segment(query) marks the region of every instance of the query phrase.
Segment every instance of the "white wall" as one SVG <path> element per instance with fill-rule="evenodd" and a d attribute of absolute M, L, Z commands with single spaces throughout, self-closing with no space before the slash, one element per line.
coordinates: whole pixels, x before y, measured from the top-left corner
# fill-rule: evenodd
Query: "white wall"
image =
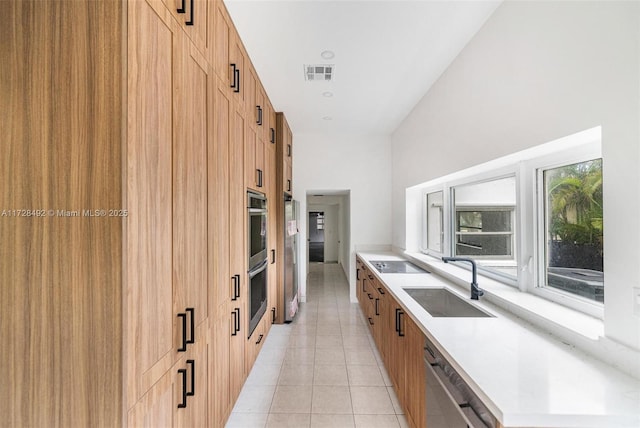
<path fill-rule="evenodd" d="M 341 191 L 349 192 L 348 214 L 349 218 L 349 228 L 345 232 L 348 237 L 348 262 L 352 301 L 356 301 L 353 285 L 355 281 L 355 248 L 372 245 L 391 245 L 391 159 L 390 138 L 386 136 L 341 135 L 337 136 L 325 135 L 306 135 L 294 134 L 294 165 L 293 170 L 294 198 L 300 201 L 301 214 L 307 212 L 307 194 Z M 306 298 L 307 259 L 302 255 L 299 267 L 299 280 L 301 295 Z M 304 214 L 301 218 L 300 231 L 302 237 L 307 237 L 307 219 Z M 301 239 L 300 255 L 306 254 L 306 241 Z"/>
<path fill-rule="evenodd" d="M 393 166 L 393 245 L 406 248 L 405 221 L 405 193 L 406 188 L 483 162 L 590 128 L 601 125 L 603 150 L 605 244 L 604 255 L 606 283 L 605 330 L 606 336 L 640 350 L 640 318 L 633 315 L 633 287 L 640 287 L 640 167 L 640 3 L 634 2 L 504 2 L 410 114 L 392 136 Z"/>

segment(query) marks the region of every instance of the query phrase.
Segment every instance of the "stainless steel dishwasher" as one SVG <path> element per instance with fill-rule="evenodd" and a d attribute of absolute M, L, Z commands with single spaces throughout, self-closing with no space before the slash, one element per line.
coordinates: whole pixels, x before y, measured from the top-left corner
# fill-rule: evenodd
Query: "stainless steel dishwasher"
<path fill-rule="evenodd" d="M 425 398 L 427 428 L 494 428 L 498 425 L 495 418 L 477 396 L 469 387 L 460 376 L 442 356 L 427 338 L 425 347 L 426 383 L 427 387 Z"/>

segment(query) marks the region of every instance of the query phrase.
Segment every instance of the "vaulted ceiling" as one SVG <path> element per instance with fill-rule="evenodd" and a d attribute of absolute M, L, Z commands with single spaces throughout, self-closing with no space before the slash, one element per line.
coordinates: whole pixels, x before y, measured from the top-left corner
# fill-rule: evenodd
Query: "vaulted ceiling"
<path fill-rule="evenodd" d="M 225 0 L 227 7 L 276 110 L 285 112 L 294 133 L 312 133 L 391 134 L 499 5 L 501 1 L 392 1 L 323 1 Z M 306 81 L 304 65 L 334 65 L 331 81 Z M 335 56 L 326 60 L 320 55 L 330 50 Z"/>

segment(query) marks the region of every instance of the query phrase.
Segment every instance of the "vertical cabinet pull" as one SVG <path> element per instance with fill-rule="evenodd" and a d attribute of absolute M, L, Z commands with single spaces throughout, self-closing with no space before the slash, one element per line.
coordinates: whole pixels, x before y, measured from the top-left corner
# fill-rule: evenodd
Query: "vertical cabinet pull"
<path fill-rule="evenodd" d="M 263 172 L 261 169 L 257 169 L 257 187 L 263 187 Z"/>
<path fill-rule="evenodd" d="M 287 147 L 287 157 L 291 157 L 291 144 L 288 144 Z"/>
<path fill-rule="evenodd" d="M 395 311 L 395 331 L 398 332 L 399 332 L 399 315 L 400 309 L 396 308 Z"/>
<path fill-rule="evenodd" d="M 237 335 L 236 324 L 236 315 L 237 317 L 235 310 L 231 312 L 232 318 L 233 316 L 233 324 L 232 329 L 233 327 L 233 333 L 232 331 L 231 336 L 235 336 Z M 396 330 L 397 332 L 397 329 Z"/>
<path fill-rule="evenodd" d="M 233 286 L 231 301 L 235 301 L 238 299 L 239 295 L 239 284 L 240 280 L 239 275 L 235 274 L 232 278 L 231 277 Z"/>
<path fill-rule="evenodd" d="M 184 23 L 188 26 L 193 26 L 194 22 L 194 0 L 190 0 L 190 19 Z"/>
<path fill-rule="evenodd" d="M 371 300 L 373 299 L 372 295 L 369 293 L 367 293 L 368 298 Z"/>
<path fill-rule="evenodd" d="M 229 87 L 233 88 L 235 93 L 239 93 L 240 91 L 240 71 L 237 67 L 235 63 L 231 63 L 230 65 L 232 69 L 233 80 L 231 86 Z"/>
<path fill-rule="evenodd" d="M 368 321 L 370 325 L 373 325 L 374 323 L 371 317 L 368 317 Z"/>
<path fill-rule="evenodd" d="M 188 339 L 186 339 L 186 344 L 191 344 L 195 343 L 195 325 L 194 308 L 186 308 L 186 312 L 190 315 L 190 334 Z"/>
<path fill-rule="evenodd" d="M 274 128 L 270 128 L 270 141 L 273 145 L 274 144 L 276 143 L 276 139 L 275 130 Z"/>
<path fill-rule="evenodd" d="M 186 360 L 187 365 L 191 367 L 191 389 L 186 392 L 186 396 L 194 396 L 195 394 L 195 361 L 191 359 Z"/>
<path fill-rule="evenodd" d="M 384 290 L 380 287 L 378 287 L 378 290 L 381 295 L 384 295 L 385 294 Z"/>
<path fill-rule="evenodd" d="M 185 25 L 192 26 L 194 21 L 194 0 L 190 0 L 190 16 L 189 20 L 185 21 Z M 180 8 L 176 9 L 178 13 L 183 14 L 186 12 L 186 0 L 182 0 Z"/>
<path fill-rule="evenodd" d="M 289 191 L 290 193 L 291 189 L 291 181 L 289 178 L 287 181 L 287 191 Z"/>
<path fill-rule="evenodd" d="M 379 310 L 379 298 L 376 298 L 375 301 L 375 315 L 378 316 L 380 315 Z"/>
<path fill-rule="evenodd" d="M 257 105 L 256 107 L 257 111 L 257 115 L 258 115 L 256 123 L 260 126 L 262 126 L 263 122 L 263 110 L 261 106 Z"/>
<path fill-rule="evenodd" d="M 236 336 L 240 330 L 240 310 L 239 308 L 235 308 L 231 313 L 233 317 L 233 331 L 232 336 Z"/>
<path fill-rule="evenodd" d="M 187 370 L 185 369 L 178 369 L 178 374 L 181 374 L 182 382 L 182 399 L 181 403 L 179 403 L 177 407 L 180 408 L 186 408 L 187 406 Z"/>
<path fill-rule="evenodd" d="M 276 320 L 276 308 L 274 307 L 273 306 L 271 310 L 272 314 L 272 324 L 274 324 Z"/>
<path fill-rule="evenodd" d="M 262 340 L 264 336 L 263 334 L 260 334 L 258 340 L 255 342 L 257 346 L 258 343 L 259 345 Z"/>
<path fill-rule="evenodd" d="M 272 259 L 271 264 L 274 264 L 276 260 L 276 253 L 275 249 L 272 249 L 271 252 Z"/>
<path fill-rule="evenodd" d="M 404 337 L 405 335 L 403 331 L 402 330 L 402 315 L 404 315 L 404 313 L 401 309 L 397 308 L 396 309 L 396 331 L 400 337 Z"/>
<path fill-rule="evenodd" d="M 177 317 L 182 319 L 182 334 L 181 345 L 178 349 L 177 351 L 180 352 L 186 352 L 187 348 L 187 322 L 186 318 L 187 314 L 185 313 L 178 313 Z"/>
<path fill-rule="evenodd" d="M 360 273 L 360 269 L 358 269 L 360 268 L 356 269 L 356 279 L 359 280 L 360 280 L 360 276 L 359 275 Z"/>
<path fill-rule="evenodd" d="M 176 316 L 182 320 L 182 334 L 181 345 L 177 351 L 180 352 L 186 352 L 188 344 L 192 344 L 195 343 L 195 325 L 194 308 L 186 308 L 185 312 L 176 314 L 178 315 Z M 190 317 L 189 330 L 188 332 L 187 325 L 187 313 Z"/>

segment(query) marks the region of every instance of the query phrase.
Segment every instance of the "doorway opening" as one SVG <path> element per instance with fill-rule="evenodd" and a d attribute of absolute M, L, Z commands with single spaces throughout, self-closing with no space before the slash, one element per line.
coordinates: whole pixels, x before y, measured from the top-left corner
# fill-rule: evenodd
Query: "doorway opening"
<path fill-rule="evenodd" d="M 310 211 L 308 220 L 309 230 L 308 247 L 309 245 L 309 262 L 319 262 L 323 263 L 325 261 L 324 257 L 325 245 L 325 215 L 324 211 Z"/>

